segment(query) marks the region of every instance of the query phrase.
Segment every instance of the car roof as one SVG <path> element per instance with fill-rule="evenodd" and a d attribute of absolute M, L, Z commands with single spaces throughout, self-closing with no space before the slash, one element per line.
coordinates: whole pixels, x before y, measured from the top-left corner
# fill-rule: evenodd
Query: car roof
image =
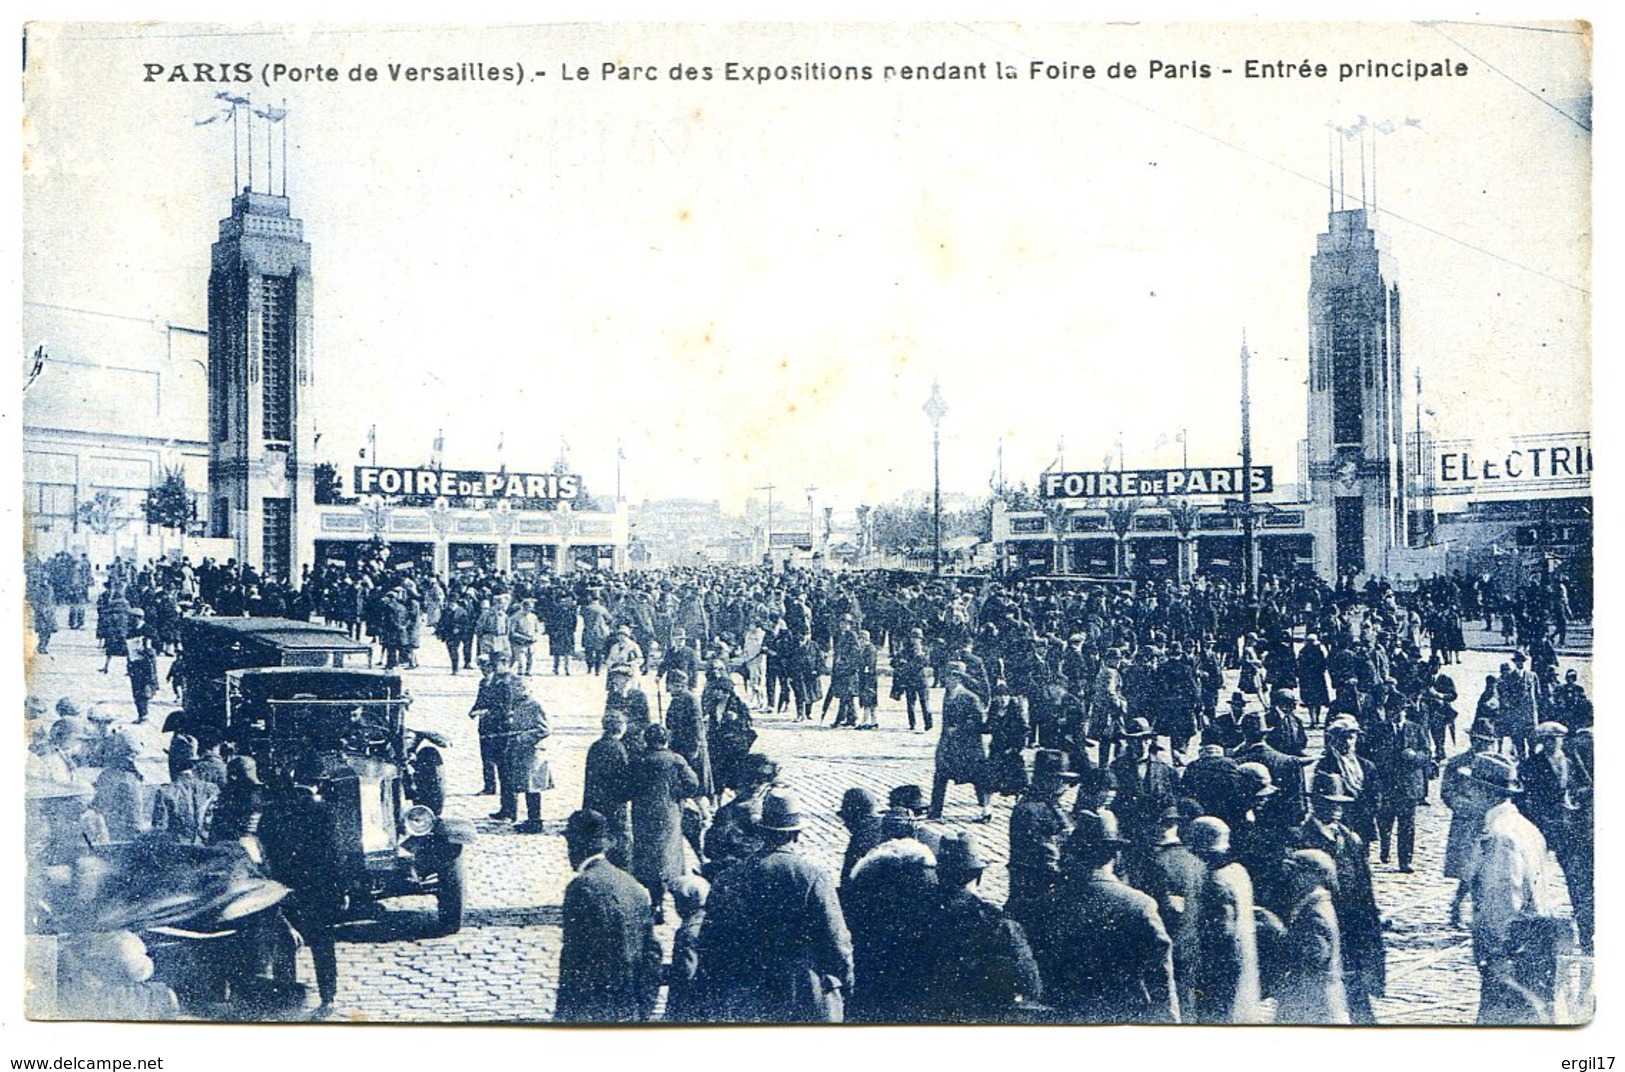
<path fill-rule="evenodd" d="M 249 638 L 261 638 L 282 647 L 289 648 L 359 651 L 370 650 L 369 646 L 353 639 L 343 630 L 335 627 L 284 618 L 224 617 L 193 617 L 186 620 L 190 628 Z"/>
<path fill-rule="evenodd" d="M 294 676 L 304 674 L 319 674 L 325 678 L 349 677 L 401 681 L 401 675 L 396 671 L 373 668 L 338 668 L 299 666 L 276 666 L 274 667 L 252 667 L 227 671 L 228 676 L 276 676 L 281 675 Z"/>

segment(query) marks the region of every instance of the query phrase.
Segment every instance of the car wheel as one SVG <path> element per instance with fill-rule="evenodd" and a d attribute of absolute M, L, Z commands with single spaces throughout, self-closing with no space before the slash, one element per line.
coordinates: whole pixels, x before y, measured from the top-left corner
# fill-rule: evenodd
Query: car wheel
<path fill-rule="evenodd" d="M 464 915 L 465 863 L 460 855 L 439 872 L 437 896 L 437 913 L 439 933 L 447 935 L 456 933 L 461 929 Z"/>

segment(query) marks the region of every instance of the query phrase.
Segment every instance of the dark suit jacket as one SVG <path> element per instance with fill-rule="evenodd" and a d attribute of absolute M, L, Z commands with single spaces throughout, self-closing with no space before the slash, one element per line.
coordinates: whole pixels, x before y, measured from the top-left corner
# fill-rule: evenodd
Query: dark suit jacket
<path fill-rule="evenodd" d="M 563 929 L 558 995 L 555 1020 L 567 1022 L 629 1022 L 646 1020 L 652 1012 L 660 981 L 662 950 L 654 936 L 649 895 L 631 876 L 601 857 L 586 864 L 566 888 L 563 905 Z"/>
<path fill-rule="evenodd" d="M 1125 836 L 1141 846 L 1155 839 L 1162 832 L 1161 817 L 1164 810 L 1176 801 L 1177 774 L 1171 766 L 1152 755 L 1143 774 L 1139 769 L 1139 762 L 1124 754 L 1110 765 L 1118 780 L 1118 795 L 1113 810 L 1121 820 Z"/>
<path fill-rule="evenodd" d="M 1090 1023 L 1166 1023 L 1178 1021 L 1169 936 L 1153 899 L 1113 877 L 1072 875 L 1048 895 L 1035 921 L 1033 944 L 1043 982 L 1045 999 L 1063 1021 Z"/>

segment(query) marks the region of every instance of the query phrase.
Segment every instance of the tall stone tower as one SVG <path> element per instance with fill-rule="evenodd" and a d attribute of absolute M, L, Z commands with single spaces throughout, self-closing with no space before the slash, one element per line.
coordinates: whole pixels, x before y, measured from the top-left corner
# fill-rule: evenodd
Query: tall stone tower
<path fill-rule="evenodd" d="M 231 215 L 219 223 L 219 238 L 212 247 L 208 302 L 210 443 L 209 476 L 213 535 L 235 539 L 238 560 L 254 565 L 264 576 L 294 579 L 300 564 L 312 561 L 314 547 L 313 434 L 303 395 L 313 382 L 311 249 L 303 239 L 303 222 L 292 217 L 288 197 L 245 190 L 232 199 Z"/>
<path fill-rule="evenodd" d="M 1307 447 L 1317 572 L 1326 577 L 1383 575 L 1388 572 L 1390 551 L 1404 545 L 1407 525 L 1404 378 L 1401 354 L 1400 293 L 1363 208 L 1330 211 L 1328 232 L 1318 235 L 1308 296 L 1309 391 Z"/>

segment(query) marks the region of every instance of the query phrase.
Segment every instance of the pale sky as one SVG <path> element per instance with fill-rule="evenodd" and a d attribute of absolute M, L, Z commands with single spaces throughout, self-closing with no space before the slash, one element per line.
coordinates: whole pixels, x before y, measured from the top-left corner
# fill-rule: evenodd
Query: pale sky
<path fill-rule="evenodd" d="M 563 440 L 594 493 L 614 491 L 616 441 L 624 442 L 627 498 L 718 497 L 731 509 L 768 481 L 842 510 L 930 486 L 930 425 L 921 408 L 936 377 L 949 410 L 941 431 L 945 489 L 984 492 L 1003 436 L 1006 478 L 1033 481 L 1064 439 L 1067 468 L 1097 468 L 1123 444 L 1128 468 L 1179 464 L 1178 431 L 1188 427 L 1192 465 L 1235 465 L 1241 333 L 1254 353 L 1255 457 L 1292 482 L 1304 421 L 1308 263 L 1327 213 L 1328 123 L 1393 121 L 1400 129 L 1376 139 L 1378 229 L 1403 294 L 1405 362 L 1422 370 L 1430 427 L 1446 438 L 1589 430 L 1590 157 L 1588 40 L 1555 23 L 1538 30 L 1482 26 L 976 26 L 570 26 L 489 30 L 228 31 L 102 26 L 35 31 L 26 82 L 25 299 L 203 325 L 209 250 L 232 193 L 229 127 L 200 125 L 223 87 L 290 111 L 287 191 L 313 245 L 320 454 L 347 467 L 376 422 L 381 464 L 421 464 L 443 426 L 449 466 L 496 467 L 499 433 L 510 470 L 547 469 Z M 235 61 L 337 67 L 339 82 L 233 86 L 142 81 L 143 65 Z M 731 83 L 719 80 L 727 62 L 872 64 L 876 80 Z M 524 83 L 391 83 L 386 66 L 477 62 L 547 73 Z M 1412 58 L 1468 63 L 1466 78 L 1337 80 L 1338 63 Z M 987 63 L 988 82 L 881 82 L 884 64 Z M 1244 61 L 1311 58 L 1331 66 L 1327 79 L 1245 80 Z M 1030 79 L 1031 60 L 1096 64 L 1094 81 Z M 1148 79 L 1149 60 L 1209 62 L 1212 79 Z M 604 61 L 656 65 L 658 82 L 599 80 Z M 1359 141 L 1343 141 L 1347 205 L 1360 203 Z M 713 82 L 670 82 L 677 63 L 716 68 Z M 1107 79 L 1112 61 L 1136 64 L 1137 80 Z M 356 63 L 378 67 L 378 82 L 349 82 Z M 562 67 L 590 67 L 588 82 L 561 82 Z M 1019 79 L 993 80 L 995 61 L 1015 65 Z M 263 129 L 253 148 L 263 190 Z"/>

